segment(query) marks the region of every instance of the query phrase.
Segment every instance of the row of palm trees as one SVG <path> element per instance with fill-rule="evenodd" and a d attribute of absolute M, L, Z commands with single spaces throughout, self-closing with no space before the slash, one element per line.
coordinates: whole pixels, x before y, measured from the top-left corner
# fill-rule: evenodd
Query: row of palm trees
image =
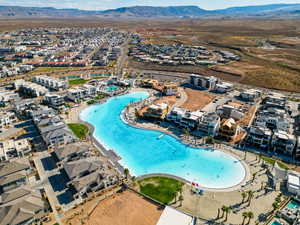
<path fill-rule="evenodd" d="M 226 222 L 228 218 L 228 214 L 230 214 L 232 210 L 232 208 L 227 206 L 223 205 L 221 209 L 222 210 L 218 209 L 218 213 L 217 218 L 220 219 L 218 218 L 223 218 L 225 214 L 225 220 Z M 220 217 L 220 211 L 222 211 L 222 215 Z"/>
<path fill-rule="evenodd" d="M 254 216 L 253 212 L 249 211 L 250 212 L 243 212 L 242 217 L 243 215 L 243 220 L 242 225 L 244 225 L 247 218 L 248 218 L 248 222 L 246 223 L 247 225 L 250 224 L 251 219 L 255 218 L 254 217 Z"/>
<path fill-rule="evenodd" d="M 248 206 L 252 205 L 251 204 L 251 202 L 254 196 L 254 191 L 248 190 L 250 191 L 244 192 L 241 193 L 242 199 L 242 204 L 248 202 Z M 247 201 L 246 199 L 247 197 Z"/>
<path fill-rule="evenodd" d="M 228 218 L 228 215 L 231 213 L 232 209 L 231 207 L 223 205 L 221 209 L 222 210 L 218 209 L 218 214 L 217 218 L 220 219 L 218 218 L 223 218 L 225 215 L 225 219 L 224 222 L 226 222 Z M 251 221 L 254 217 L 254 213 L 250 211 L 246 212 L 243 212 L 242 217 L 243 215 L 243 220 L 242 225 L 244 225 L 246 221 L 247 217 L 248 218 L 248 222 L 246 223 L 247 225 L 250 224 Z M 222 215 L 220 215 L 220 211 L 222 211 Z"/>

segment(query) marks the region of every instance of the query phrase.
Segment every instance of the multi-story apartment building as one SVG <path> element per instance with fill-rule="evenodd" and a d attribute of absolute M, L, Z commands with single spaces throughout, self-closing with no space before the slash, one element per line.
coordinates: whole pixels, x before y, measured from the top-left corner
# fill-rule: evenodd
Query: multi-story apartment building
<path fill-rule="evenodd" d="M 55 91 L 62 90 L 68 88 L 68 82 L 63 80 L 58 79 L 53 77 L 45 76 L 37 76 L 33 78 L 33 82 L 37 82 L 36 83 L 41 85 L 51 90 L 57 90 Z"/>

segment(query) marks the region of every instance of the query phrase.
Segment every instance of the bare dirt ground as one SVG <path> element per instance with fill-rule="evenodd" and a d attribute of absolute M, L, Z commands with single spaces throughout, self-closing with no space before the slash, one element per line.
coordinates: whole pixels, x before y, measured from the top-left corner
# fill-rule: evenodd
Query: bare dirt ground
<path fill-rule="evenodd" d="M 152 225 L 156 225 L 157 222 L 162 212 L 158 207 L 158 206 L 144 199 L 140 196 L 130 191 L 126 191 L 105 200 L 99 204 L 89 218 L 86 224 L 91 225 Z"/>
<path fill-rule="evenodd" d="M 201 109 L 212 101 L 215 97 L 214 95 L 202 92 L 202 91 L 190 89 L 191 88 L 187 88 L 183 91 L 185 91 L 188 97 L 187 100 L 181 107 L 186 109 L 192 111 L 200 110 Z"/>

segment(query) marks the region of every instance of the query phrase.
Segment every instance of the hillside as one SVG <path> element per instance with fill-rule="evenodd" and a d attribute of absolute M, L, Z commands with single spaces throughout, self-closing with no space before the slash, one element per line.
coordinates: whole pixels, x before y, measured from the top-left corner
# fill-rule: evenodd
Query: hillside
<path fill-rule="evenodd" d="M 235 7 L 219 10 L 206 10 L 202 9 L 197 6 L 174 6 L 164 7 L 142 6 L 125 7 L 121 8 L 99 11 L 72 9 L 58 9 L 51 7 L 32 7 L 10 6 L 0 6 L 0 18 L 69 18 L 92 17 L 102 17 L 147 18 L 198 18 L 202 19 L 211 18 L 224 18 L 222 17 L 231 18 L 262 18 L 300 18 L 300 4 L 272 4 L 274 5 L 251 6 L 239 7 Z"/>

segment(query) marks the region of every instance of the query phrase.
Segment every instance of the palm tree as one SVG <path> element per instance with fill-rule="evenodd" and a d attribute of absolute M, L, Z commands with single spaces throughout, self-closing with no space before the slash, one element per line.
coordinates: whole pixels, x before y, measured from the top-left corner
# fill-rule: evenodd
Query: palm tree
<path fill-rule="evenodd" d="M 247 213 L 248 215 L 248 220 L 247 224 L 250 224 L 251 219 L 255 218 L 254 217 L 253 211 L 252 213 L 251 211 Z"/>
<path fill-rule="evenodd" d="M 218 219 L 220 218 L 220 208 L 218 208 L 217 220 Z"/>
<path fill-rule="evenodd" d="M 242 198 L 242 203 L 244 203 L 247 196 L 247 193 L 246 192 L 242 192 L 241 194 Z"/>
<path fill-rule="evenodd" d="M 125 167 L 124 172 L 126 179 L 128 179 L 129 174 L 129 170 L 130 169 L 126 168 Z"/>
<path fill-rule="evenodd" d="M 254 194 L 254 192 L 250 190 L 249 192 L 248 190 L 248 201 L 247 199 L 248 203 L 248 206 L 250 206 L 252 198 L 253 198 Z"/>
<path fill-rule="evenodd" d="M 225 210 L 226 215 L 225 220 L 226 222 L 228 218 L 228 215 L 231 211 L 231 207 L 226 207 Z"/>
<path fill-rule="evenodd" d="M 255 172 L 254 174 L 253 172 L 252 179 L 252 183 L 254 181 L 257 174 L 257 172 Z"/>
<path fill-rule="evenodd" d="M 222 210 L 222 214 L 221 218 L 225 217 L 224 216 L 224 214 L 226 207 L 224 204 L 221 209 Z"/>
<path fill-rule="evenodd" d="M 247 212 L 243 212 L 242 217 L 243 215 L 243 220 L 242 225 L 244 225 L 245 221 L 248 216 L 248 213 Z"/>
<path fill-rule="evenodd" d="M 272 205 L 273 209 L 272 212 L 274 212 L 277 208 L 278 210 L 278 206 L 279 207 L 277 202 L 274 202 Z"/>
<path fill-rule="evenodd" d="M 184 199 L 182 194 L 180 194 L 179 198 L 180 204 L 180 208 L 182 205 L 182 203 Z"/>

